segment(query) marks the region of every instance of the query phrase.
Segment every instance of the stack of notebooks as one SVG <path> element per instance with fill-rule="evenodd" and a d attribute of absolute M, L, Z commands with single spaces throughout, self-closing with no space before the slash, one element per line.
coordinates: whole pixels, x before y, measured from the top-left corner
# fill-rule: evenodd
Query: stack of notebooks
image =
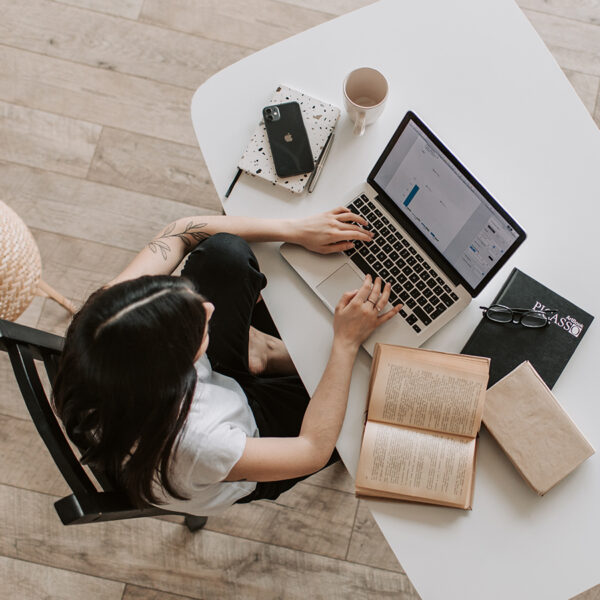
<path fill-rule="evenodd" d="M 280 85 L 276 89 L 267 105 L 296 101 L 300 107 L 315 163 L 316 164 L 321 153 L 340 116 L 340 108 L 288 87 Z M 238 164 L 238 168 L 252 176 L 258 177 L 296 193 L 303 192 L 310 178 L 310 173 L 284 178 L 277 177 L 265 126 L 262 120 L 257 127 Z"/>
<path fill-rule="evenodd" d="M 512 323 L 497 323 L 483 317 L 461 352 L 491 358 L 489 386 L 486 398 L 483 423 L 525 480 L 538 494 L 543 495 L 595 452 L 594 450 L 552 394 L 551 390 L 595 318 L 589 313 L 515 267 L 491 304 L 500 304 L 512 308 L 525 308 L 538 310 L 555 309 L 546 327 L 535 329 Z"/>
<path fill-rule="evenodd" d="M 519 324 L 493 322 L 484 317 L 459 355 L 419 349 L 377 344 L 373 358 L 367 416 L 356 480 L 356 495 L 429 503 L 465 509 L 471 508 L 474 488 L 477 436 L 482 422 L 527 483 L 542 496 L 594 453 L 594 449 L 557 401 L 550 389 L 556 381 L 593 320 L 591 315 L 515 268 L 493 303 L 515 308 L 556 309 L 548 325 L 539 329 L 526 328 Z"/>

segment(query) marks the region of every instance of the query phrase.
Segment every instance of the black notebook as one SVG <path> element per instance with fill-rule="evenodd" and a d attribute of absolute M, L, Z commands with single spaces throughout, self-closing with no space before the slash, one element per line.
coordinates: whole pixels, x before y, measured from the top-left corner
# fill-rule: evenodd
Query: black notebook
<path fill-rule="evenodd" d="M 557 309 L 558 313 L 550 318 L 550 323 L 542 328 L 526 328 L 519 324 L 509 323 L 498 323 L 491 321 L 484 316 L 462 350 L 463 354 L 488 357 L 491 359 L 489 385 L 491 386 L 526 360 L 530 361 L 549 388 L 553 387 L 573 353 L 594 319 L 591 315 L 521 271 L 515 268 L 491 304 L 500 304 L 512 308 Z"/>

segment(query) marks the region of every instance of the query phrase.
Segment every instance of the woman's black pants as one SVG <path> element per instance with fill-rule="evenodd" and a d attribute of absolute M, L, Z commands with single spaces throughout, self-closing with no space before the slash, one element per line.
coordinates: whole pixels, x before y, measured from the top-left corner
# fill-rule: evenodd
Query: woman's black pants
<path fill-rule="evenodd" d="M 207 353 L 213 369 L 238 381 L 245 393 L 257 424 L 261 437 L 294 437 L 299 434 L 304 414 L 310 398 L 298 375 L 278 376 L 273 377 L 252 375 L 249 371 L 248 360 L 249 329 L 251 325 L 264 332 L 278 337 L 278 333 L 263 301 L 257 303 L 261 290 L 267 285 L 266 277 L 261 273 L 255 256 L 247 243 L 237 236 L 225 233 L 219 233 L 202 242 L 188 256 L 182 275 L 193 282 L 198 292 L 215 305 L 215 309 L 209 327 L 210 338 Z M 237 501 L 243 503 L 261 499 L 274 499 L 305 477 L 273 482 L 259 482 L 253 493 Z M 340 459 L 335 449 L 328 464 Z"/>

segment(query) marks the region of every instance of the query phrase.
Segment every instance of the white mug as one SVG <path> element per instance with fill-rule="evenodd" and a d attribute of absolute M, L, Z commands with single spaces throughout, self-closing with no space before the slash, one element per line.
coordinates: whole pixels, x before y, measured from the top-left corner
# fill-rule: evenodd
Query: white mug
<path fill-rule="evenodd" d="M 359 136 L 364 134 L 366 125 L 373 123 L 383 112 L 389 88 L 386 78 L 377 70 L 369 67 L 364 67 L 353 70 L 345 79 L 343 86 L 345 107 L 350 117 L 355 124 L 353 133 Z"/>

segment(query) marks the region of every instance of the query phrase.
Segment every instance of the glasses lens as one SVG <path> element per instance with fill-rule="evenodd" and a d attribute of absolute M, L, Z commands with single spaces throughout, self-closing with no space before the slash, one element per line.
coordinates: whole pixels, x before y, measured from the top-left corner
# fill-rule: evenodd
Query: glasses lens
<path fill-rule="evenodd" d="M 512 311 L 506 307 L 498 306 L 493 306 L 487 309 L 486 316 L 493 321 L 505 323 L 512 321 Z"/>
<path fill-rule="evenodd" d="M 539 327 L 543 327 L 548 323 L 547 318 L 545 314 L 541 312 L 531 311 L 522 315 L 521 324 L 526 327 L 533 327 L 531 328 Z"/>

